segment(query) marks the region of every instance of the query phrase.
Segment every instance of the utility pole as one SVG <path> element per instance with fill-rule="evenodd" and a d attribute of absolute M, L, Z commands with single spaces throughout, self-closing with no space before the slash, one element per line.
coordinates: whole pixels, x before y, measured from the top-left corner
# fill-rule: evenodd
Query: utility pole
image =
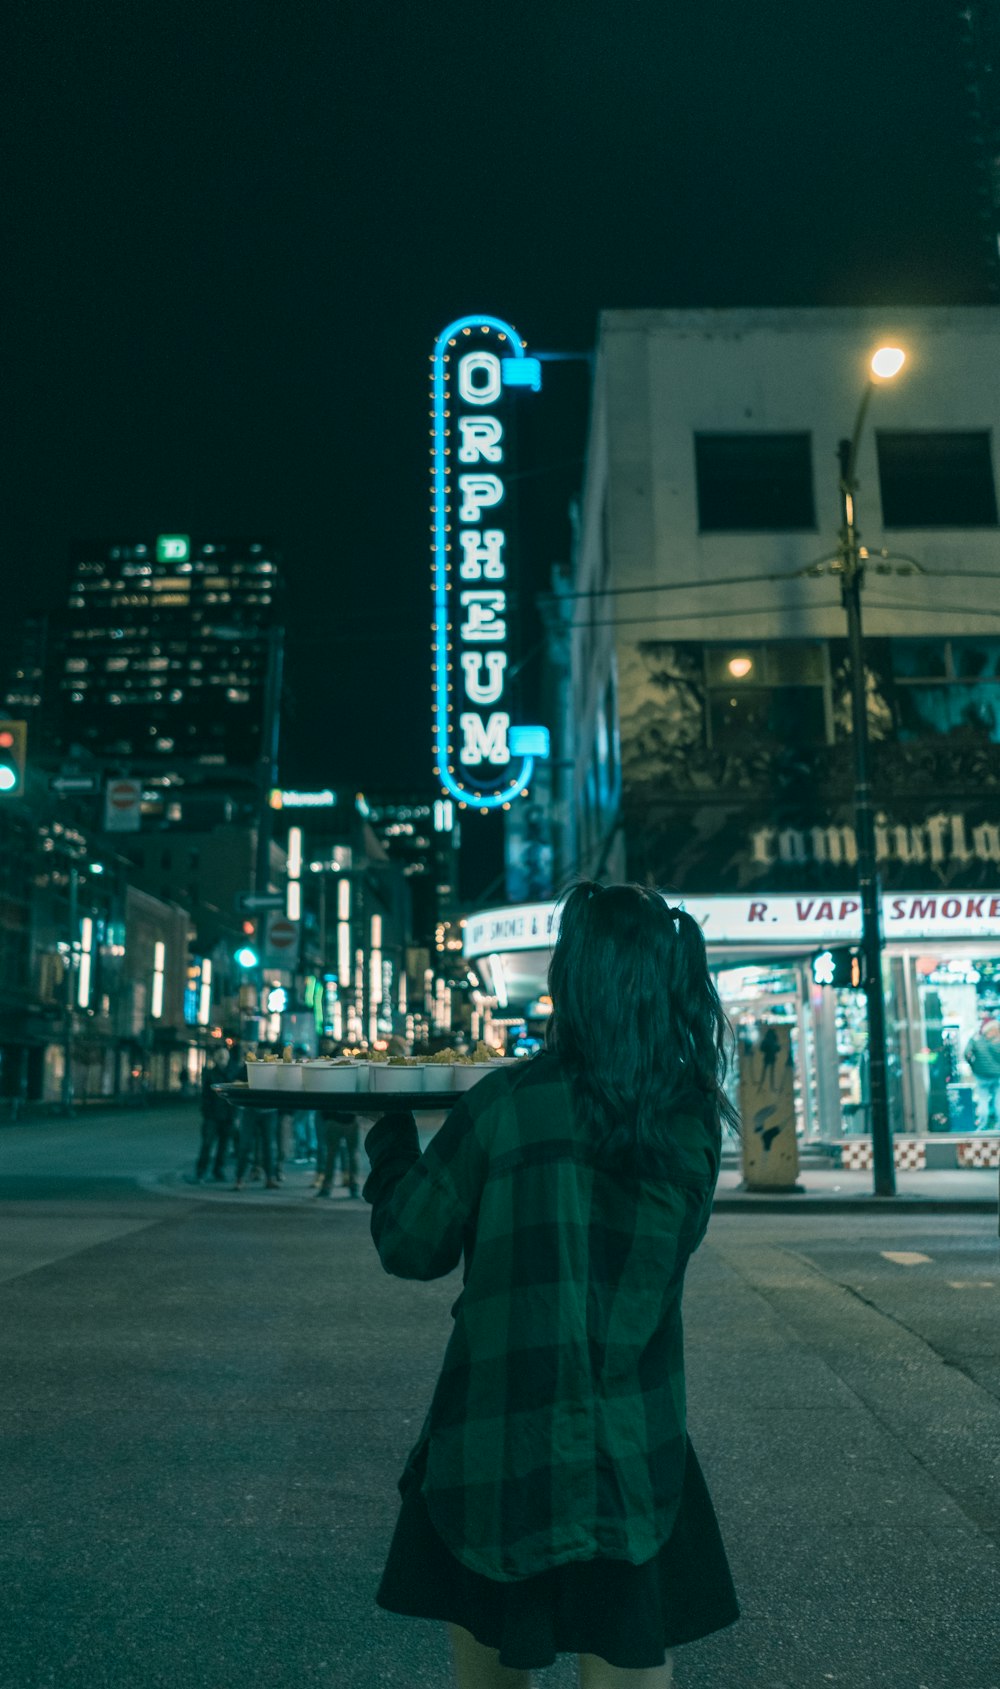
<path fill-rule="evenodd" d="M 859 549 L 859 535 L 855 518 L 855 456 L 871 388 L 869 382 L 859 408 L 853 439 L 839 441 L 841 519 L 838 552 L 840 564 L 842 601 L 847 618 L 855 774 L 854 787 L 855 824 L 862 923 L 862 952 L 867 1010 L 870 1109 L 875 1196 L 895 1196 L 896 1189 L 893 1146 L 888 1103 L 885 1002 L 882 967 L 881 900 L 875 843 L 874 811 L 868 777 L 868 722 L 866 676 L 862 631 L 861 592 L 864 579 L 864 562 Z"/>

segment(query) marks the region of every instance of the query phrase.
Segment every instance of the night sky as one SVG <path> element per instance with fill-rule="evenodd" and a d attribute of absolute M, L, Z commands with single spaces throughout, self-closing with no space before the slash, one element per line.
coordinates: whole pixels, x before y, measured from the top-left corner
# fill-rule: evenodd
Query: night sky
<path fill-rule="evenodd" d="M 430 790 L 427 360 L 435 334 L 454 315 L 482 309 L 510 318 L 533 350 L 590 350 L 601 307 L 982 303 L 989 299 L 975 211 L 953 6 L 946 0 L 624 0 L 599 6 L 557 0 L 261 2 L 15 0 L 4 100 L 11 142 L 4 174 L 5 486 L 0 516 L 5 618 L 62 603 L 71 538 L 157 533 L 275 535 L 290 583 L 288 676 L 295 699 L 282 750 L 282 780 Z M 525 407 L 519 496 L 526 585 L 544 586 L 551 561 L 568 556 L 567 503 L 579 479 L 586 421 L 587 366 L 548 365 L 546 393 Z"/>

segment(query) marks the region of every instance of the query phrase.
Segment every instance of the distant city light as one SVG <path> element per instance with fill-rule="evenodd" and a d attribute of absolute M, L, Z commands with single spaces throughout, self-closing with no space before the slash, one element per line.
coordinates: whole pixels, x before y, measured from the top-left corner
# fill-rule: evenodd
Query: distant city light
<path fill-rule="evenodd" d="M 256 952 L 249 946 L 243 946 L 236 952 L 235 959 L 240 968 L 251 969 L 258 965 L 258 957 Z"/>
<path fill-rule="evenodd" d="M 734 678 L 741 679 L 746 677 L 753 669 L 753 659 L 746 656 L 739 656 L 731 659 L 728 664 L 728 671 Z"/>

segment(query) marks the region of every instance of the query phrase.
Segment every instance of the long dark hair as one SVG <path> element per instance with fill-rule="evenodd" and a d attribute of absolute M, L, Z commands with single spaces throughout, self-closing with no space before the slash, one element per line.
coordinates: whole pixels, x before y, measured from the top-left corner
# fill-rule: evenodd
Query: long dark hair
<path fill-rule="evenodd" d="M 545 1041 L 561 1062 L 571 1082 L 581 1122 L 601 1160 L 641 1176 L 655 1177 L 662 1169 L 669 1138 L 669 1114 L 684 1093 L 699 1092 L 702 1110 L 714 1111 L 714 1121 L 738 1127 L 738 1116 L 723 1088 L 734 1039 L 708 968 L 705 944 L 699 924 L 683 910 L 669 907 L 661 894 L 636 884 L 600 885 L 587 881 L 577 884 L 565 899 L 558 938 L 549 967 L 549 988 L 554 1007 Z"/>

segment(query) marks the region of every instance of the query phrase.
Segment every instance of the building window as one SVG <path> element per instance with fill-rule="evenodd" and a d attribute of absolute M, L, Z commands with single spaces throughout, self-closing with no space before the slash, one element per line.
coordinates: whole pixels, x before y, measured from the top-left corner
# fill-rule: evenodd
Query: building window
<path fill-rule="evenodd" d="M 897 734 L 903 742 L 922 738 L 972 734 L 1000 744 L 1000 641 L 958 640 L 895 640 L 891 642 Z"/>
<path fill-rule="evenodd" d="M 876 436 L 883 521 L 885 528 L 971 528 L 997 527 L 998 520 L 989 431 L 942 432 L 876 430 Z"/>
<path fill-rule="evenodd" d="M 716 749 L 741 749 L 762 743 L 780 743 L 797 746 L 830 743 L 832 727 L 832 710 L 827 647 L 823 644 L 784 644 L 705 647 L 706 717 L 709 745 Z"/>
<path fill-rule="evenodd" d="M 694 436 L 699 525 L 700 531 L 787 531 L 816 529 L 810 433 L 738 433 L 699 433 Z"/>

